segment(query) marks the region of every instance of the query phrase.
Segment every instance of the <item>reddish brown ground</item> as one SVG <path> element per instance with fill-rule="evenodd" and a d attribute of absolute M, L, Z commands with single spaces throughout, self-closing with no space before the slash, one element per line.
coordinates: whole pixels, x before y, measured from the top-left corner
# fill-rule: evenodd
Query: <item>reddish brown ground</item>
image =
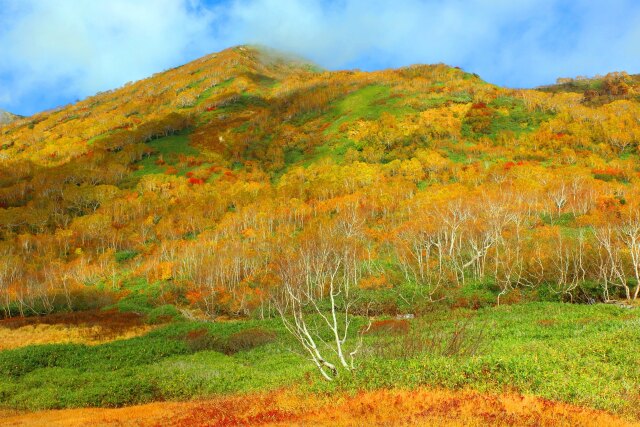
<path fill-rule="evenodd" d="M 29 317 L 15 317 L 0 320 L 0 351 L 36 344 L 63 343 L 73 343 L 98 344 L 118 339 L 130 338 L 144 334 L 152 329 L 149 325 L 144 324 L 143 316 L 133 313 L 122 313 L 115 310 L 107 311 L 95 310 L 91 311 L 68 313 L 58 313 L 45 316 Z"/>
<path fill-rule="evenodd" d="M 403 391 L 393 390 L 362 393 L 357 395 L 328 398 L 315 397 L 304 399 L 294 393 L 284 392 L 228 397 L 205 401 L 180 403 L 165 402 L 118 409 L 86 409 L 51 411 L 23 414 L 0 414 L 2 425 L 13 426 L 262 426 L 392 426 L 400 425 L 479 426 L 631 426 L 640 424 L 603 412 L 550 401 L 538 398 L 513 395 L 487 395 L 472 391 L 419 390 L 415 391 Z"/>

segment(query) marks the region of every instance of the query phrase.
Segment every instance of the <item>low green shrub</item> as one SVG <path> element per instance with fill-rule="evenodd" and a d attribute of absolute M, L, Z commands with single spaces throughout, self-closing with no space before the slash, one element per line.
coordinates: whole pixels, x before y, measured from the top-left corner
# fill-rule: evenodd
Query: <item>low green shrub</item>
<path fill-rule="evenodd" d="M 126 296 L 114 304 L 110 306 L 106 307 L 106 309 L 116 309 L 122 312 L 131 312 L 146 315 L 152 311 L 154 307 L 148 296 L 143 294 L 134 293 Z"/>
<path fill-rule="evenodd" d="M 640 377 L 640 365 L 633 356 L 638 352 L 638 330 L 640 311 L 606 304 L 581 305 L 536 302 L 471 309 L 466 308 L 434 310 L 410 320 L 410 334 L 393 336 L 371 334 L 363 336 L 363 346 L 356 359 L 357 369 L 329 383 L 322 380 L 308 360 L 294 351 L 300 348 L 277 319 L 224 322 L 176 322 L 158 328 L 141 337 L 94 346 L 74 345 L 44 345 L 0 352 L 0 406 L 30 410 L 85 406 L 118 406 L 170 399 L 186 399 L 217 394 L 269 390 L 294 384 L 304 391 L 340 392 L 387 387 L 428 387 L 469 388 L 498 393 L 508 390 L 623 413 L 631 413 L 637 405 L 636 395 Z M 367 320 L 356 316 L 350 329 L 350 344 Z M 479 349 L 469 344 L 480 330 L 486 338 Z M 377 343 L 388 339 L 390 346 L 377 353 L 368 350 Z M 324 322 L 319 316 L 308 318 L 312 322 Z M 321 330 L 321 337 L 332 339 L 331 334 Z"/>
<path fill-rule="evenodd" d="M 121 263 L 125 262 L 134 258 L 139 254 L 139 252 L 135 250 L 122 250 L 124 251 L 119 251 L 115 253 L 115 258 L 116 262 Z"/>
<path fill-rule="evenodd" d="M 182 320 L 183 317 L 179 310 L 173 305 L 167 304 L 151 309 L 147 314 L 146 320 L 148 324 L 152 324 L 169 323 L 167 322 Z"/>
<path fill-rule="evenodd" d="M 90 346 L 78 344 L 55 344 L 31 346 L 0 352 L 0 375 L 11 377 L 20 377 L 39 369 L 54 367 L 76 369 L 82 371 L 112 371 L 129 367 L 134 367 L 153 363 L 170 356 L 189 353 L 190 351 L 183 340 L 149 338 L 151 337 L 140 337 L 127 340 L 118 341 L 96 346 Z"/>

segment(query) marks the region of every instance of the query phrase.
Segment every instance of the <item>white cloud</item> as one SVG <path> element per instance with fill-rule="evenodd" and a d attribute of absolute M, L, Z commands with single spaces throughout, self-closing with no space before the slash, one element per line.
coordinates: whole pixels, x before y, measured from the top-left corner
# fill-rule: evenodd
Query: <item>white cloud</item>
<path fill-rule="evenodd" d="M 640 8 L 633 0 L 613 0 L 606 2 L 551 0 L 393 0 L 361 0 L 331 1 L 323 7 L 319 1 L 305 0 L 236 0 L 231 11 L 237 38 L 243 38 L 306 55 L 331 68 L 350 66 L 365 56 L 373 66 L 401 66 L 419 62 L 426 63 L 441 62 L 463 66 L 493 82 L 516 86 L 530 86 L 551 82 L 560 75 L 590 74 L 623 69 L 640 72 L 639 38 L 640 30 Z"/>
<path fill-rule="evenodd" d="M 40 96 L 46 99 L 71 98 L 89 95 L 99 91 L 119 86 L 128 81 L 142 78 L 208 52 L 206 45 L 213 42 L 211 26 L 215 19 L 212 10 L 199 8 L 198 3 L 186 0 L 18 0 L 11 2 L 11 16 L 6 16 L 5 29 L 0 31 L 0 54 L 3 58 L 0 68 L 0 76 L 8 75 L 12 99 L 37 96 L 33 89 L 43 91 Z"/>
<path fill-rule="evenodd" d="M 442 62 L 461 66 L 493 82 L 513 86 L 530 86 L 551 82 L 558 76 L 590 75 L 615 70 L 640 71 L 640 8 L 634 0 L 610 0 L 606 2 L 556 0 L 159 0 L 0 0 L 0 105 L 23 113 L 118 86 L 220 49 L 240 43 L 259 43 L 307 57 L 328 68 L 360 67 L 365 68 L 394 67 L 416 63 Z"/>

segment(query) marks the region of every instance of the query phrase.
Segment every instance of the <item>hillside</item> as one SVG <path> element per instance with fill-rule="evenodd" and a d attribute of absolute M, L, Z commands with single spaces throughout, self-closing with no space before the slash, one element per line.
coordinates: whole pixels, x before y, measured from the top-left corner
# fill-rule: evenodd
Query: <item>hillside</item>
<path fill-rule="evenodd" d="M 248 314 L 263 303 L 264 280 L 278 274 L 270 269 L 282 248 L 306 244 L 286 231 L 305 227 L 304 240 L 323 239 L 318 230 L 326 228 L 339 235 L 345 226 L 358 236 L 358 246 L 376 254 L 362 273 L 363 279 L 382 287 L 404 282 L 421 284 L 431 296 L 450 295 L 463 284 L 462 273 L 504 297 L 563 278 L 550 292 L 562 299 L 584 298 L 586 283 L 603 283 L 595 251 L 588 267 L 559 267 L 545 246 L 568 245 L 558 259 L 596 249 L 587 230 L 634 210 L 638 179 L 637 142 L 640 137 L 638 87 L 632 82 L 625 84 L 625 98 L 595 105 L 578 93 L 511 90 L 489 85 L 476 76 L 444 65 L 418 66 L 370 73 L 346 71 L 330 72 L 264 49 L 238 46 L 51 112 L 45 112 L 4 127 L 0 136 L 0 233 L 5 275 L 0 287 L 5 313 L 48 310 L 60 304 L 74 305 L 70 292 L 85 291 L 87 283 L 98 284 L 120 296 L 130 284 L 141 281 L 169 286 L 183 304 L 186 297 L 210 314 Z M 589 285 L 589 298 L 635 297 L 635 287 L 612 277 L 601 292 Z M 624 263 L 614 267 L 633 279 L 633 273 Z M 438 255 L 439 239 L 444 239 L 449 252 Z M 417 247 L 428 253 L 428 260 L 415 259 Z M 437 272 L 426 267 L 439 258 Z"/>
<path fill-rule="evenodd" d="M 481 77 L 447 65 L 420 65 L 374 72 L 324 70 L 314 64 L 264 48 L 240 45 L 64 107 L 18 120 L 0 128 L 0 280 L 1 334 L 9 347 L 0 352 L 0 408 L 36 409 L 141 404 L 153 401 L 272 390 L 294 384 L 303 392 L 346 392 L 401 387 L 435 387 L 529 394 L 610 411 L 636 419 L 640 366 L 635 359 L 640 288 L 640 81 L 624 73 L 613 73 L 594 81 L 567 82 L 535 90 L 513 90 L 486 83 Z M 286 350 L 300 348 L 304 357 Z"/>

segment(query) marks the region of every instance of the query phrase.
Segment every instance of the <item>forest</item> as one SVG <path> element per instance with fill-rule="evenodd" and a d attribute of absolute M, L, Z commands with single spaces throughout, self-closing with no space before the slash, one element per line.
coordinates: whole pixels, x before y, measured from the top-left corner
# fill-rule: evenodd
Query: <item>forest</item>
<path fill-rule="evenodd" d="M 123 322 L 109 339 L 34 342 L 0 351 L 0 405 L 14 410 L 129 405 L 165 400 L 274 390 L 294 382 L 307 394 L 417 387 L 520 393 L 615 413 L 629 422 L 638 421 L 640 367 L 637 363 L 640 280 L 640 76 L 620 71 L 590 78 L 565 79 L 538 89 L 503 89 L 459 68 L 438 64 L 372 72 L 330 71 L 262 47 L 238 46 L 60 108 L 21 118 L 0 127 L 0 332 L 18 330 L 33 319 L 52 319 L 50 330 L 70 316 L 92 313 L 108 322 Z M 228 367 L 226 378 L 197 372 Z M 134 327 L 136 337 L 122 335 Z M 111 371 L 110 380 L 95 380 Z"/>

